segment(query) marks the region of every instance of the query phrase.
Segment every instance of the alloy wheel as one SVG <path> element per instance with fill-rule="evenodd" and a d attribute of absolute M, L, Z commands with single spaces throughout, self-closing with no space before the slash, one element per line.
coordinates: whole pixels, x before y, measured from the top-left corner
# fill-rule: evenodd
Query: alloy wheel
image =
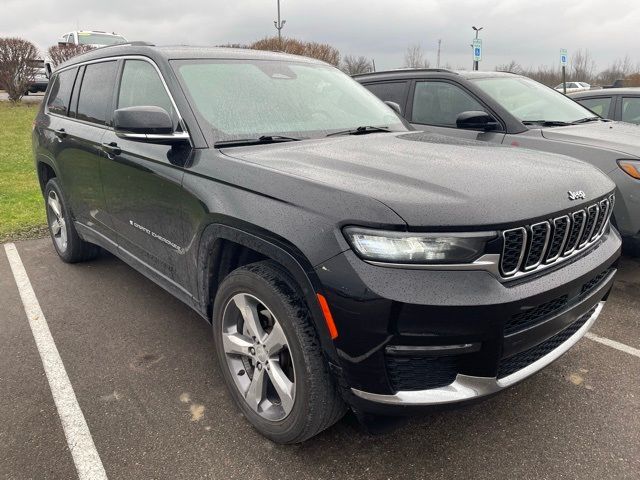
<path fill-rule="evenodd" d="M 228 368 L 236 386 L 246 402 L 259 416 L 271 421 L 278 421 L 287 417 L 293 408 L 296 390 L 294 365 L 287 339 L 281 325 L 275 316 L 264 303 L 255 296 L 245 293 L 240 293 L 233 296 L 225 306 L 222 318 L 222 343 Z"/>
<path fill-rule="evenodd" d="M 54 190 L 50 190 L 47 200 L 47 205 L 49 212 L 49 225 L 53 239 L 60 252 L 66 251 L 68 243 L 67 230 L 66 224 L 61 203 L 57 194 Z"/>

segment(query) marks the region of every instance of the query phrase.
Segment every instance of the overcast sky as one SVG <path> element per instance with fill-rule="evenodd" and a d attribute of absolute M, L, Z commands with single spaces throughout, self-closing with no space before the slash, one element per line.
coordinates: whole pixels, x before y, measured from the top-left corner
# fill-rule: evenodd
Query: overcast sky
<path fill-rule="evenodd" d="M 570 54 L 580 48 L 588 49 L 601 70 L 615 59 L 629 54 L 635 62 L 640 61 L 640 53 L 636 53 L 640 23 L 640 0 L 492 0 L 281 0 L 282 18 L 287 21 L 282 33 L 287 36 L 329 43 L 338 48 L 342 54 L 364 55 L 375 59 L 377 70 L 402 67 L 406 45 L 420 43 L 430 63 L 435 67 L 438 38 L 442 40 L 441 66 L 470 68 L 472 63 L 470 43 L 473 37 L 472 25 L 483 26 L 484 58 L 480 69 L 492 69 L 513 59 L 525 66 L 556 65 L 559 61 L 559 48 L 567 48 Z M 79 28 L 119 32 L 130 40 L 147 40 L 159 44 L 213 45 L 231 43 L 246 43 L 275 33 L 276 0 L 99 0 L 2 0 L 0 7 L 0 36 L 19 36 L 31 40 L 42 49 L 55 43 L 61 34 Z"/>

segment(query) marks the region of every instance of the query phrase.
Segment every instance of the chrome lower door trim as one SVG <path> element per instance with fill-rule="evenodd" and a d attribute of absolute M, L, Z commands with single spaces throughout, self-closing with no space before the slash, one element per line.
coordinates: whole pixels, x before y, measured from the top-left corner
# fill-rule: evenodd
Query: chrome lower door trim
<path fill-rule="evenodd" d="M 556 349 L 524 368 L 510 375 L 500 379 L 493 377 L 477 377 L 458 374 L 453 383 L 444 387 L 418 391 L 400 391 L 391 395 L 371 393 L 352 388 L 352 392 L 357 396 L 366 400 L 378 403 L 394 405 L 436 405 L 460 402 L 492 394 L 521 381 L 539 371 L 560 357 L 581 339 L 591 327 L 599 315 L 606 302 L 600 300 L 595 311 L 583 326 Z"/>

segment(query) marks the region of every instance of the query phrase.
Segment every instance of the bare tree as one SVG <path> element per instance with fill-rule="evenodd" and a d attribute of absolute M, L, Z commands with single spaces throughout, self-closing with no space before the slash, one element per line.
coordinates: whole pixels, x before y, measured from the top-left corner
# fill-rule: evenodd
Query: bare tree
<path fill-rule="evenodd" d="M 638 71 L 638 67 L 633 65 L 630 57 L 627 54 L 623 59 L 617 58 L 610 66 L 598 74 L 597 81 L 600 85 L 612 85 L 615 81 L 624 79 L 633 73 Z"/>
<path fill-rule="evenodd" d="M 38 49 L 30 42 L 20 38 L 0 38 L 0 87 L 6 91 L 11 101 L 18 102 L 27 91 L 29 87 L 33 82 L 37 67 Z"/>
<path fill-rule="evenodd" d="M 352 55 L 346 55 L 343 59 L 341 68 L 346 74 L 353 75 L 367 73 L 372 72 L 373 69 L 370 61 L 367 57 L 363 56 L 356 57 Z"/>
<path fill-rule="evenodd" d="M 275 51 L 279 51 L 287 53 L 307 56 L 321 60 L 336 66 L 340 64 L 340 54 L 337 49 L 327 44 L 315 42 L 304 42 L 296 39 L 283 37 L 281 41 L 276 37 L 268 37 L 257 41 L 249 46 L 253 49 Z"/>
<path fill-rule="evenodd" d="M 56 45 L 49 47 L 47 52 L 52 64 L 52 67 L 55 68 L 69 59 L 93 49 L 94 47 L 87 45 L 63 44 L 61 45 Z"/>
<path fill-rule="evenodd" d="M 582 81 L 590 83 L 595 81 L 595 75 L 596 65 L 589 51 L 580 49 L 571 57 L 571 76 L 574 81 Z"/>
<path fill-rule="evenodd" d="M 519 74 L 523 73 L 523 69 L 521 65 L 514 60 L 513 59 L 510 63 L 496 66 L 495 70 L 497 71 L 514 73 L 515 74 Z"/>
<path fill-rule="evenodd" d="M 421 46 L 418 44 L 414 44 L 407 47 L 404 58 L 404 68 L 429 68 L 430 64 L 425 58 L 425 56 Z"/>

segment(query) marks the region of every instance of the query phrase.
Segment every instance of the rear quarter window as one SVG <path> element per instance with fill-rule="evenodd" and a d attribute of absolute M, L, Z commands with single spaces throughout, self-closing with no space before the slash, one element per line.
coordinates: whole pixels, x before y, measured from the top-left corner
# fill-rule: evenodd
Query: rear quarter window
<path fill-rule="evenodd" d="M 65 70 L 55 75 L 47 101 L 47 108 L 49 112 L 61 115 L 68 115 L 70 98 L 77 72 L 77 68 L 73 68 L 71 69 Z"/>
<path fill-rule="evenodd" d="M 366 88 L 383 101 L 389 101 L 394 102 L 401 106 L 404 111 L 408 87 L 408 82 L 403 81 L 401 82 L 387 82 L 375 83 L 364 85 Z"/>

